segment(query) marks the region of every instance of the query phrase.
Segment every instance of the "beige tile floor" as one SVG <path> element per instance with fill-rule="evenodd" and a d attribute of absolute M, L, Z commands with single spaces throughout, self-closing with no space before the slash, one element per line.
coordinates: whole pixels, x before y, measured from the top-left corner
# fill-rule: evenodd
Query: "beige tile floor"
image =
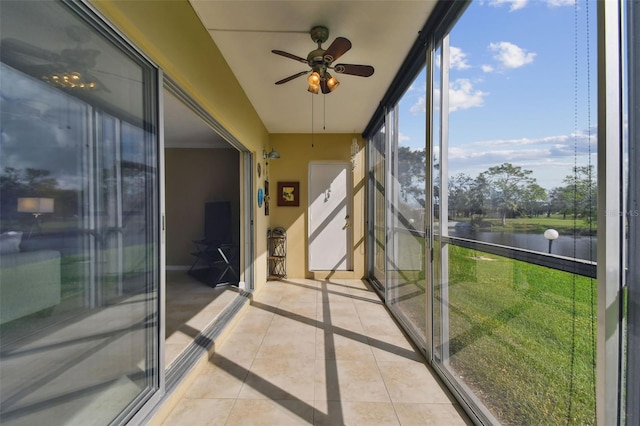
<path fill-rule="evenodd" d="M 304 424 L 327 425 L 462 425 L 471 424 L 428 368 L 384 308 L 376 294 L 365 282 L 357 280 L 285 280 L 269 283 L 255 297 L 208 363 L 164 421 L 162 425 L 293 425 Z"/>
<path fill-rule="evenodd" d="M 166 311 L 165 334 L 165 368 L 169 367 L 175 360 L 187 347 L 224 309 L 230 303 L 238 296 L 238 288 L 234 286 L 220 286 L 213 288 L 206 285 L 191 276 L 185 271 L 166 271 Z"/>

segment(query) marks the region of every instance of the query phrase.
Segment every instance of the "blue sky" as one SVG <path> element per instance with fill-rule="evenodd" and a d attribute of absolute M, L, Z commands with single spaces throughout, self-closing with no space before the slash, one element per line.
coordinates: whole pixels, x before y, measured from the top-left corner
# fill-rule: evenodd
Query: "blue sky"
<path fill-rule="evenodd" d="M 589 130 L 591 126 L 592 162 L 595 166 L 596 134 L 596 3 L 579 0 L 577 11 L 572 0 L 480 0 L 472 3 L 450 33 L 451 60 L 450 65 L 449 155 L 450 175 L 463 172 L 474 177 L 489 167 L 508 162 L 532 170 L 540 185 L 548 189 L 562 185 L 563 176 L 571 174 L 576 150 L 578 166 L 588 164 Z M 422 72 L 400 102 L 399 129 L 402 145 L 420 149 L 424 144 L 426 72 Z"/>

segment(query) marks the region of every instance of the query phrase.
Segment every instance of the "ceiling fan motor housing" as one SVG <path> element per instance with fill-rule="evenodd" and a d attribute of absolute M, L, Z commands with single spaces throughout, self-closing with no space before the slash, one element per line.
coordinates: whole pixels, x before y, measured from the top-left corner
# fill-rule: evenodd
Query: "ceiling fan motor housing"
<path fill-rule="evenodd" d="M 314 26 L 310 31 L 310 35 L 313 41 L 319 44 L 323 43 L 327 40 L 329 35 L 329 31 L 326 27 L 322 26 Z"/>

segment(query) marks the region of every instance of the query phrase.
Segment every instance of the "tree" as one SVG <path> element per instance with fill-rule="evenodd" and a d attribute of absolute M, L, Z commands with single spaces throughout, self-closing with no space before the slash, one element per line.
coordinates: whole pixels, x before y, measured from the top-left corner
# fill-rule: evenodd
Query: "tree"
<path fill-rule="evenodd" d="M 593 165 L 587 166 L 577 166 L 573 168 L 573 175 L 567 175 L 563 180 L 566 186 L 563 189 L 565 200 L 568 206 L 568 211 L 572 214 L 574 219 L 581 216 L 589 223 L 593 223 L 597 217 L 597 189 L 594 174 Z"/>
<path fill-rule="evenodd" d="M 410 197 L 417 201 L 421 207 L 425 207 L 425 193 L 426 153 L 425 149 L 419 150 L 412 150 L 408 147 L 398 147 L 398 175 L 397 177 L 401 187 L 401 192 L 406 203 Z"/>
<path fill-rule="evenodd" d="M 533 182 L 524 189 L 522 196 L 522 209 L 529 217 L 536 216 L 543 212 L 543 208 L 547 200 L 547 194 L 546 190 L 536 183 Z"/>
<path fill-rule="evenodd" d="M 536 183 L 535 179 L 530 177 L 532 170 L 524 170 L 519 166 L 514 166 L 510 163 L 503 163 L 502 165 L 491 167 L 485 172 L 481 174 L 491 187 L 492 192 L 491 196 L 492 202 L 496 209 L 500 213 L 502 220 L 502 225 L 506 226 L 506 219 L 507 215 L 517 212 L 522 205 L 526 192 L 526 188 Z"/>
<path fill-rule="evenodd" d="M 491 189 L 485 175 L 481 172 L 472 183 L 469 190 L 469 214 L 471 221 L 479 224 L 488 211 Z"/>
<path fill-rule="evenodd" d="M 0 214 L 4 220 L 14 217 L 16 214 L 17 200 L 20 193 L 24 192 L 19 170 L 12 167 L 5 167 L 4 172 L 0 177 Z"/>
<path fill-rule="evenodd" d="M 24 181 L 26 186 L 32 194 L 38 196 L 49 195 L 57 188 L 57 179 L 49 177 L 51 173 L 49 170 L 42 169 L 26 168 L 24 172 Z"/>
<path fill-rule="evenodd" d="M 571 197 L 566 187 L 556 187 L 551 190 L 549 194 L 549 208 L 547 216 L 550 216 L 551 211 L 560 213 L 563 215 L 563 219 L 566 219 L 567 214 L 569 214 L 571 209 L 570 201 Z"/>
<path fill-rule="evenodd" d="M 464 173 L 460 173 L 451 177 L 448 182 L 449 191 L 449 195 L 448 199 L 450 216 L 454 217 L 459 216 L 469 216 L 471 208 L 471 189 L 474 183 L 474 179 Z"/>

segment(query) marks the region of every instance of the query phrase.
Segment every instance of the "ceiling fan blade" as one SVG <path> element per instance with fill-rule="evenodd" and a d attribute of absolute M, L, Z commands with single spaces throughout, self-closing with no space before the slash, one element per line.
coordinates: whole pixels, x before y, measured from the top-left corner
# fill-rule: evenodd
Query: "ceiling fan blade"
<path fill-rule="evenodd" d="M 350 49 L 352 46 L 351 42 L 347 39 L 342 37 L 337 37 L 327 49 L 324 53 L 324 60 L 328 62 L 332 62 L 336 60 Z"/>
<path fill-rule="evenodd" d="M 366 77 L 373 75 L 374 71 L 373 67 L 369 65 L 340 64 L 339 64 L 334 67 L 334 71 L 337 73 Z"/>
<path fill-rule="evenodd" d="M 276 82 L 275 84 L 278 85 L 285 83 L 301 76 L 306 74 L 310 72 L 310 70 L 306 71 L 303 71 L 285 78 Z"/>
<path fill-rule="evenodd" d="M 0 51 L 2 58 L 9 57 L 14 58 L 20 62 L 26 62 L 26 59 L 36 60 L 48 62 L 58 62 L 61 60 L 61 56 L 57 54 L 16 39 L 10 38 L 4 38 L 0 44 L 1 48 Z"/>
<path fill-rule="evenodd" d="M 289 58 L 307 64 L 308 62 L 306 59 L 280 50 L 272 50 L 272 53 Z"/>

